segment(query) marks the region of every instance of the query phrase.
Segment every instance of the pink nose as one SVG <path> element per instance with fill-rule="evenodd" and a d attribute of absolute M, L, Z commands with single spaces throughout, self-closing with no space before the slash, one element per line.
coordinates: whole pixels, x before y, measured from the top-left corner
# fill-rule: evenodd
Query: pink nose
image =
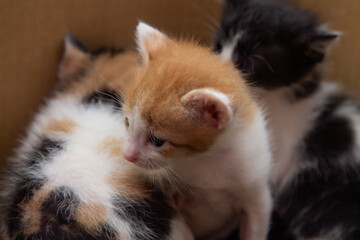
<path fill-rule="evenodd" d="M 123 157 L 130 162 L 137 162 L 138 160 L 139 153 L 137 149 L 130 145 L 127 145 L 123 151 Z"/>
<path fill-rule="evenodd" d="M 131 155 L 129 155 L 125 153 L 123 153 L 123 157 L 130 162 L 137 162 L 138 159 L 137 156 Z"/>

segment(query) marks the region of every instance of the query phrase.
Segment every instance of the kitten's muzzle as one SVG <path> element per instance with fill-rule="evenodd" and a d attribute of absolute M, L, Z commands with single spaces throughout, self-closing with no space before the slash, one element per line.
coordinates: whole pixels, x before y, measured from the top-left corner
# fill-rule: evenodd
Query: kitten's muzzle
<path fill-rule="evenodd" d="M 130 162 L 132 162 L 134 163 L 138 161 L 140 153 L 139 152 L 137 147 L 132 144 L 126 144 L 123 150 L 123 157 Z"/>

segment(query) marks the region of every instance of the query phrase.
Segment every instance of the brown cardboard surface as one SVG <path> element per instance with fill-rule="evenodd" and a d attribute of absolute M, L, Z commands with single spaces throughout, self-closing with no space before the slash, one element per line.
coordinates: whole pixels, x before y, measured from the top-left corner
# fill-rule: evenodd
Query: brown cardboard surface
<path fill-rule="evenodd" d="M 73 33 L 87 46 L 91 49 L 101 46 L 123 47 L 133 44 L 133 34 L 136 23 L 140 19 L 168 32 L 176 35 L 191 36 L 205 43 L 210 43 L 213 36 L 213 31 L 220 16 L 221 6 L 218 1 L 212 0 L 57 0 L 0 0 L 0 167 L 11 153 L 11 149 L 16 145 L 16 141 L 44 98 L 49 95 L 56 78 L 56 69 L 62 50 L 62 38 L 68 32 Z M 358 25 L 360 21 L 360 0 L 299 0 L 303 6 L 321 12 L 322 17 L 329 22 L 331 27 L 344 31 L 344 35 L 332 55 L 330 66 L 331 78 L 342 82 L 354 92 L 360 93 L 360 83 L 358 79 L 360 75 L 360 29 Z"/>

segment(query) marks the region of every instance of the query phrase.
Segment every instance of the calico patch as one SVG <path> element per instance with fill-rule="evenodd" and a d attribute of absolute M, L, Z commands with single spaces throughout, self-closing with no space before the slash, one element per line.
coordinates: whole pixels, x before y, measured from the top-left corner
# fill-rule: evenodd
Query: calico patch
<path fill-rule="evenodd" d="M 138 63 L 137 53 L 129 52 L 119 53 L 105 51 L 92 54 L 72 36 L 67 36 L 65 40 L 65 52 L 59 70 L 59 78 L 64 89 L 56 91 L 49 103 L 39 112 L 29 130 L 26 138 L 14 157 L 10 159 L 11 166 L 2 183 L 4 187 L 0 193 L 0 232 L 5 239 L 28 240 L 48 239 L 61 240 L 97 240 L 168 239 L 171 234 L 181 235 L 178 229 L 172 229 L 176 213 L 162 192 L 151 191 L 156 188 L 142 183 L 147 181 L 121 157 L 124 134 L 121 123 L 122 96 L 126 93 L 127 86 L 130 82 Z"/>
<path fill-rule="evenodd" d="M 47 138 L 43 138 L 40 142 L 38 146 L 32 152 L 27 154 L 28 156 L 22 160 L 27 163 L 26 167 L 19 172 L 16 171 L 16 169 L 11 170 L 13 176 L 17 176 L 16 192 L 13 198 L 11 206 L 7 215 L 7 222 L 10 234 L 12 235 L 21 229 L 21 214 L 22 210 L 21 208 L 21 204 L 26 204 L 32 198 L 34 193 L 42 187 L 46 180 L 39 172 L 39 164 L 44 161 L 50 161 L 52 156 L 63 149 L 63 142 L 51 140 Z M 37 172 L 37 174 L 30 174 L 30 172 Z"/>
<path fill-rule="evenodd" d="M 167 199 L 165 195 L 159 190 L 150 185 L 145 189 L 151 189 L 149 192 L 148 197 L 134 201 L 123 196 L 117 196 L 114 200 L 114 205 L 118 208 L 114 211 L 120 216 L 125 219 L 129 219 L 131 224 L 131 228 L 138 229 L 147 228 L 151 233 L 147 239 L 161 239 L 166 240 L 170 232 L 170 220 L 174 217 L 175 213 L 173 208 L 167 203 Z M 134 231 L 135 239 L 140 240 L 144 239 L 143 232 L 138 232 Z"/>

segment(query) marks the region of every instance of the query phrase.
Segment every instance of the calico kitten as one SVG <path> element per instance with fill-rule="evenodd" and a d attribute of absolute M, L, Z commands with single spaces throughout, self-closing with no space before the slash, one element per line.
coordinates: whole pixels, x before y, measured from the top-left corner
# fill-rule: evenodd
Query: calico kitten
<path fill-rule="evenodd" d="M 139 23 L 137 30 L 138 47 L 142 56 L 143 64 L 139 68 L 124 105 L 125 124 L 128 132 L 123 154 L 127 160 L 147 170 L 150 174 L 175 173 L 182 182 L 196 189 L 196 195 L 186 195 L 184 212 L 187 222 L 197 238 L 208 239 L 218 239 L 226 235 L 239 224 L 239 219 L 241 214 L 242 239 L 251 240 L 265 239 L 267 233 L 271 203 L 270 193 L 267 181 L 271 163 L 271 157 L 262 112 L 249 93 L 238 72 L 231 64 L 224 62 L 208 49 L 191 42 L 174 40 L 157 30 L 143 23 Z"/>
<path fill-rule="evenodd" d="M 61 63 L 59 73 L 60 82 L 54 95 L 36 116 L 15 156 L 10 159 L 10 167 L 2 182 L 3 187 L 0 200 L 1 210 L 0 223 L 3 240 L 67 239 L 108 240 L 180 239 L 185 240 L 192 239 L 192 235 L 174 209 L 173 205 L 159 189 L 158 187 L 146 180 L 140 170 L 121 158 L 125 131 L 119 119 L 123 119 L 122 110 L 122 95 L 134 73 L 139 58 L 137 54 L 132 52 L 117 53 L 105 52 L 90 53 L 69 34 L 66 39 L 64 56 Z"/>
<path fill-rule="evenodd" d="M 330 30 L 320 23 L 314 14 L 301 10 L 284 1 L 238 0 L 228 0 L 225 5 L 221 24 L 213 49 L 225 60 L 231 60 L 240 71 L 244 73 L 248 82 L 266 109 L 269 128 L 272 134 L 274 161 L 275 168 L 270 173 L 276 199 L 273 224 L 269 239 L 312 239 L 351 240 L 360 239 L 360 141 L 360 115 L 358 105 L 334 84 L 322 81 L 323 75 L 321 70 L 328 48 L 339 36 L 339 32 Z"/>

